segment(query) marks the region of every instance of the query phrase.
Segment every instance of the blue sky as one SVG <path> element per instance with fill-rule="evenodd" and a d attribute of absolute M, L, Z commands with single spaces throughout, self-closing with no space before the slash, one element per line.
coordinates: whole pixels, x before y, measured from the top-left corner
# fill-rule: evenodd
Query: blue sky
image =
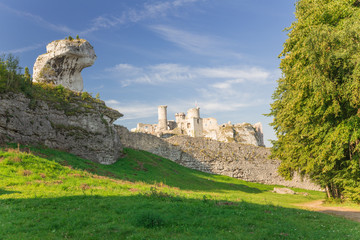
<path fill-rule="evenodd" d="M 252 123 L 263 122 L 265 140 L 276 138 L 272 129 L 268 124 L 273 120 L 262 115 L 269 112 L 271 96 L 275 89 L 277 80 L 281 75 L 278 56 L 287 37 L 285 30 L 294 20 L 295 0 L 117 0 L 90 1 L 76 0 L 48 1 L 42 0 L 0 0 L 0 53 L 12 53 L 20 58 L 20 66 L 32 68 L 37 56 L 46 52 L 46 45 L 54 40 L 63 39 L 70 35 L 86 39 L 93 45 L 97 58 L 94 65 L 83 70 L 84 90 L 94 95 L 98 92 L 107 105 L 120 111 L 124 116 L 115 123 L 134 129 L 138 122 L 149 123 L 157 123 L 157 105 L 168 105 L 168 119 L 174 119 L 175 112 L 185 112 L 196 105 L 200 107 L 201 117 L 216 117 L 219 123 L 229 122 L 238 123 L 247 122 Z M 271 145 L 266 140 L 265 145 Z"/>

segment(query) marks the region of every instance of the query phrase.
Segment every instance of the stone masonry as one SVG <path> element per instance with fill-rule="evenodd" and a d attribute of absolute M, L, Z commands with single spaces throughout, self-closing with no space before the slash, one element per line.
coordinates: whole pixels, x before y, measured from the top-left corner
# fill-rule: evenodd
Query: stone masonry
<path fill-rule="evenodd" d="M 116 128 L 124 147 L 147 151 L 169 159 L 186 167 L 209 173 L 224 175 L 252 182 L 257 182 L 267 184 L 282 185 L 290 187 L 295 187 L 313 190 L 321 190 L 319 186 L 313 183 L 307 178 L 302 179 L 297 175 L 290 181 L 285 180 L 277 173 L 277 169 L 280 164 L 279 160 L 273 160 L 269 158 L 270 154 L 270 149 L 264 147 L 260 147 L 236 143 L 226 143 L 204 138 L 194 138 L 187 136 L 175 136 L 168 138 L 160 138 L 150 134 L 129 132 L 125 127 L 115 125 Z"/>

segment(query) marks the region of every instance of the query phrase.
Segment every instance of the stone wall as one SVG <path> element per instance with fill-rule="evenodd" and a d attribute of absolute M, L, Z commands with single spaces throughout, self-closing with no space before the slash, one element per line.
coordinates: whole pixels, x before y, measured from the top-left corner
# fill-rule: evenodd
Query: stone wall
<path fill-rule="evenodd" d="M 270 149 L 263 147 L 259 147 L 235 143 L 226 143 L 203 138 L 194 138 L 186 136 L 175 136 L 164 139 L 148 134 L 142 133 L 134 133 L 130 132 L 124 127 L 115 125 L 122 143 L 127 147 L 147 151 L 169 159 L 182 165 L 187 167 L 205 172 L 224 175 L 252 182 L 256 182 L 268 184 L 282 185 L 290 187 L 295 187 L 313 190 L 320 190 L 319 186 L 311 182 L 307 179 L 302 179 L 296 175 L 291 181 L 287 181 L 277 174 L 277 169 L 280 163 L 278 160 L 273 160 L 269 159 Z"/>
<path fill-rule="evenodd" d="M 102 101 L 95 102 L 91 102 L 81 99 L 80 96 L 78 100 L 74 100 L 61 110 L 61 103 L 38 100 L 31 99 L 20 93 L 4 93 L 0 95 L 0 140 L 8 142 L 18 142 L 24 144 L 40 144 L 52 148 L 66 151 L 87 159 L 104 164 L 111 164 L 117 161 L 121 154 L 122 150 L 122 146 L 118 136 L 112 123 L 117 119 L 123 115 L 118 112 L 106 107 Z"/>

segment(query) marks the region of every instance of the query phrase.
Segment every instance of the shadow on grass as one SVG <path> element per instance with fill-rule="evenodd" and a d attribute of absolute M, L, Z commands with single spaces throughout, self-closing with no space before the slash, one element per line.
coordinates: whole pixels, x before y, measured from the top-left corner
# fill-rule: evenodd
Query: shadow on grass
<path fill-rule="evenodd" d="M 267 185 L 248 182 L 225 176 L 206 173 L 181 166 L 175 162 L 145 151 L 124 148 L 126 156 L 118 160 L 115 164 L 109 165 L 98 164 L 63 151 L 51 149 L 44 146 L 20 146 L 20 151 L 30 153 L 45 159 L 56 162 L 62 165 L 71 168 L 89 172 L 97 175 L 134 182 L 142 182 L 155 185 L 172 187 L 196 192 L 229 193 L 240 191 L 245 193 L 256 194 L 272 191 L 275 185 Z M 2 145 L 3 149 L 10 148 L 18 148 L 18 145 L 13 143 Z"/>
<path fill-rule="evenodd" d="M 0 189 L 0 195 L 6 195 L 16 193 L 21 193 L 18 191 L 10 191 L 2 189 Z"/>
<path fill-rule="evenodd" d="M 360 227 L 357 223 L 319 213 L 303 210 L 286 208 L 269 205 L 261 205 L 244 202 L 220 202 L 209 200 L 192 200 L 181 198 L 136 195 L 127 197 L 119 196 L 104 197 L 100 196 L 85 196 L 79 196 L 52 198 L 10 199 L 0 200 L 0 206 L 2 229 L 2 239 L 122 239 L 128 238 L 135 239 L 358 239 Z"/>
<path fill-rule="evenodd" d="M 73 167 L 88 171 L 100 175 L 134 182 L 139 181 L 150 184 L 155 184 L 166 185 L 179 188 L 183 190 L 220 192 L 229 191 L 240 191 L 248 193 L 260 193 L 264 191 L 255 187 L 251 187 L 241 183 L 239 180 L 231 179 L 231 181 L 226 182 L 220 181 L 216 178 L 221 178 L 221 176 L 206 173 L 184 167 L 167 159 L 162 158 L 152 154 L 141 152 L 146 155 L 146 158 L 142 158 L 131 156 L 127 158 L 121 159 L 117 162 L 111 165 L 102 165 L 88 161 L 85 166 L 73 162 Z"/>
<path fill-rule="evenodd" d="M 255 194 L 271 190 L 271 186 L 262 185 L 261 189 L 253 186 L 255 184 L 249 184 L 243 181 L 223 176 L 210 174 L 187 168 L 180 165 L 172 161 L 144 151 L 139 151 L 131 149 L 126 149 L 127 157 L 117 160 L 119 161 L 111 165 L 103 165 L 86 160 L 66 152 L 55 150 L 40 146 L 21 146 L 22 151 L 30 152 L 40 157 L 55 161 L 64 166 L 69 166 L 72 168 L 86 171 L 97 175 L 134 182 L 139 181 L 154 185 L 159 184 L 179 188 L 183 190 L 216 192 L 235 191 L 241 191 L 247 193 L 251 193 Z M 16 148 L 16 144 L 10 144 L 11 147 Z"/>

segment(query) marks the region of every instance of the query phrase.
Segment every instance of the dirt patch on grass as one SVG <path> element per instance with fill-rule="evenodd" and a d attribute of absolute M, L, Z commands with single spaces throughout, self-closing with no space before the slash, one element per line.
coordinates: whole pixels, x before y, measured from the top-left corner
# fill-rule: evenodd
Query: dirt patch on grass
<path fill-rule="evenodd" d="M 315 201 L 302 204 L 298 204 L 295 206 L 299 206 L 304 208 L 308 210 L 315 211 L 327 214 L 339 216 L 355 221 L 360 222 L 360 210 L 346 207 L 337 207 L 325 206 L 323 205 L 324 201 L 322 200 L 319 200 Z"/>
<path fill-rule="evenodd" d="M 148 171 L 148 169 L 144 167 L 144 163 L 136 160 L 136 161 L 138 165 L 137 167 L 133 168 L 134 170 L 139 171 L 146 171 L 144 172 Z"/>

